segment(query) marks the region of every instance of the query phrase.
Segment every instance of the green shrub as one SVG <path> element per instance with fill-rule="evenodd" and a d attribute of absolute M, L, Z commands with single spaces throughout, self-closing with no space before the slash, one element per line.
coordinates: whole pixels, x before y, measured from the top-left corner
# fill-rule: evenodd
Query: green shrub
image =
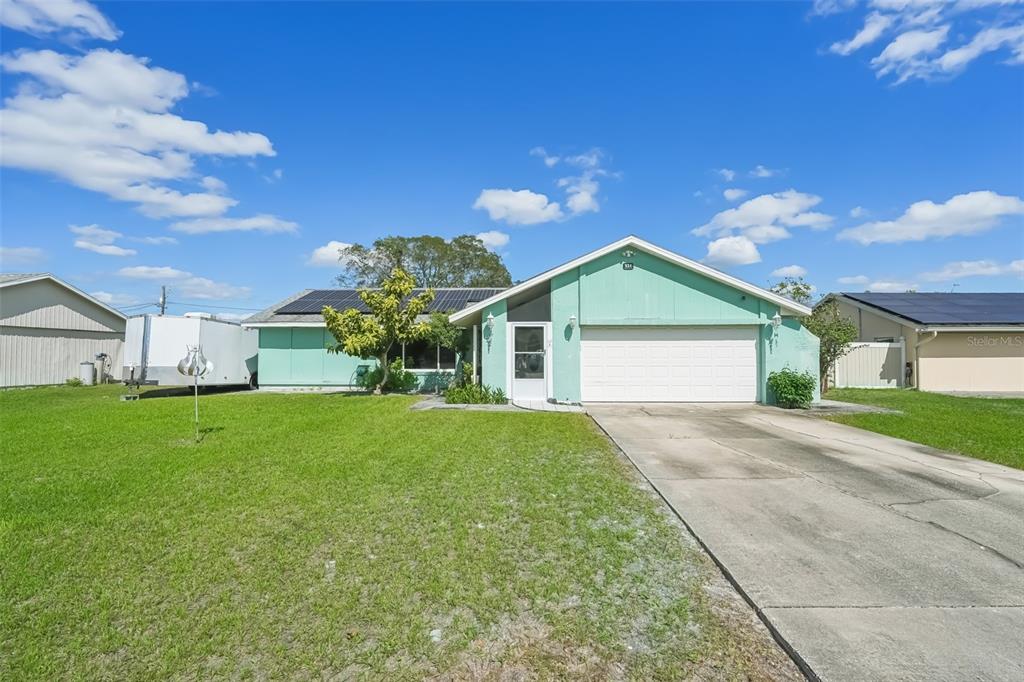
<path fill-rule="evenodd" d="M 397 358 L 390 363 L 388 380 L 382 389 L 388 392 L 409 392 L 418 388 L 418 380 L 415 374 L 405 369 L 401 359 Z M 377 366 L 357 378 L 358 385 L 371 391 L 379 384 L 383 375 L 383 368 Z"/>
<path fill-rule="evenodd" d="M 800 372 L 787 368 L 780 371 L 772 372 L 769 376 L 767 382 L 769 388 L 773 393 L 777 404 L 782 407 L 789 408 L 804 408 L 812 403 L 816 379 L 810 372 Z"/>
<path fill-rule="evenodd" d="M 502 389 L 475 384 L 466 384 L 450 387 L 445 393 L 446 403 L 453 404 L 505 404 L 507 399 Z"/>
<path fill-rule="evenodd" d="M 77 377 L 73 377 L 66 380 L 66 386 L 73 387 L 80 387 L 84 385 L 81 379 Z"/>

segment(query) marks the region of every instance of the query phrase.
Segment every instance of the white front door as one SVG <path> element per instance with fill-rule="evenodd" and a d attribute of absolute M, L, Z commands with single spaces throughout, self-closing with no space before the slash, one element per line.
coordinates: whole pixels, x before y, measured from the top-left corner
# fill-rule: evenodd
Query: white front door
<path fill-rule="evenodd" d="M 597 327 L 583 326 L 581 338 L 581 369 L 582 397 L 583 401 L 638 402 L 754 402 L 757 394 L 757 329 L 753 327 Z"/>
<path fill-rule="evenodd" d="M 510 365 L 512 400 L 546 400 L 548 379 L 548 340 L 547 325 L 543 323 L 516 323 L 511 325 L 511 342 Z"/>

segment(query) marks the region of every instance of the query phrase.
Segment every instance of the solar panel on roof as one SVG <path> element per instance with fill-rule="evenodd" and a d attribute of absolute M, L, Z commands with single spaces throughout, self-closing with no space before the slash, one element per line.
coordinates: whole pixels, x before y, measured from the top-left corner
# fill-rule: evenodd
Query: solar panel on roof
<path fill-rule="evenodd" d="M 972 325 L 995 324 L 1024 324 L 1024 293 L 944 293 L 936 292 L 914 293 L 874 293 L 867 292 L 843 294 L 850 298 L 921 324 L 953 324 Z"/>
<path fill-rule="evenodd" d="M 276 310 L 276 314 L 320 314 L 324 306 L 328 305 L 338 310 L 354 308 L 364 313 L 369 312 L 356 289 L 329 289 L 312 291 Z M 427 307 L 427 312 L 454 312 L 462 309 L 473 303 L 484 300 L 502 291 L 496 287 L 487 289 L 436 289 L 434 301 Z M 413 296 L 422 293 L 423 288 L 412 291 Z"/>

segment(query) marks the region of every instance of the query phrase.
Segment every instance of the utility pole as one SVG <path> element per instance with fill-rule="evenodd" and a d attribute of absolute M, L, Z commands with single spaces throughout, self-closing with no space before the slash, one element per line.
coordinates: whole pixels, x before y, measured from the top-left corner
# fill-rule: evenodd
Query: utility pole
<path fill-rule="evenodd" d="M 166 286 L 162 284 L 161 289 L 161 294 L 159 302 L 160 314 L 162 317 L 165 313 L 167 299 L 166 296 Z"/>

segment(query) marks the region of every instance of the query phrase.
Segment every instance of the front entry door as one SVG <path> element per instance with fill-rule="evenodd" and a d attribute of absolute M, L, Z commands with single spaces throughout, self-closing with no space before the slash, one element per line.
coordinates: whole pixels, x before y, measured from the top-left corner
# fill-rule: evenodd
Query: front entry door
<path fill-rule="evenodd" d="M 516 400 L 547 400 L 547 342 L 546 325 L 517 325 L 512 326 L 512 398 Z"/>

